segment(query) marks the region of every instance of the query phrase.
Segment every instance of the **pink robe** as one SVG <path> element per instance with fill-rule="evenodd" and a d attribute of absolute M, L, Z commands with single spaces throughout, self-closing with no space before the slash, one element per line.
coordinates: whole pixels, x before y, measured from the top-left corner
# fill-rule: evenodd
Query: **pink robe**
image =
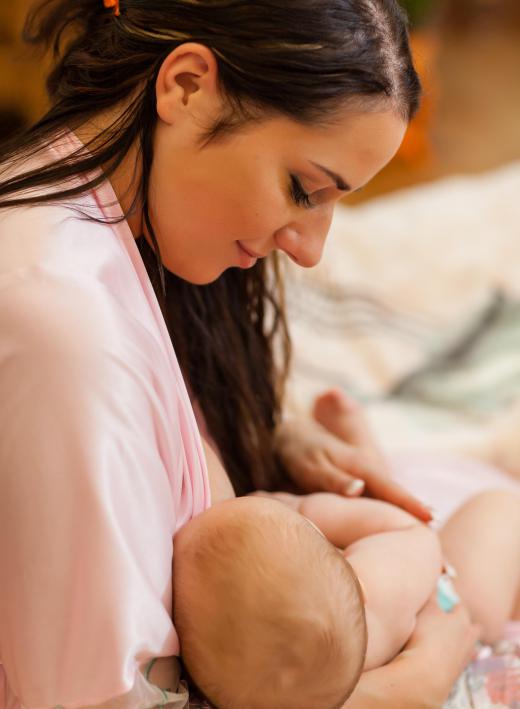
<path fill-rule="evenodd" d="M 174 679 L 179 642 L 172 620 L 172 538 L 178 528 L 210 505 L 209 481 L 200 436 L 186 387 L 154 292 L 128 224 L 107 225 L 85 220 L 65 205 L 0 210 L 0 709 L 45 709 L 96 706 L 125 709 L 145 709 L 158 705 L 185 707 L 185 694 L 161 691 L 146 675 L 152 658 L 170 657 L 170 674 Z M 94 192 L 68 201 L 96 217 L 121 216 L 121 209 L 107 181 Z M 49 148 L 48 160 L 81 147 L 76 138 L 69 133 Z"/>

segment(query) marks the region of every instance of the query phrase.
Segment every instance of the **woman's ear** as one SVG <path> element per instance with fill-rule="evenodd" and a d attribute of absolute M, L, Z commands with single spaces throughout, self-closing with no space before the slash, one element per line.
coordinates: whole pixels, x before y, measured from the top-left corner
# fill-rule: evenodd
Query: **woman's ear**
<path fill-rule="evenodd" d="M 218 88 L 218 65 L 212 51 L 205 46 L 197 43 L 185 43 L 176 48 L 165 58 L 157 76 L 156 87 L 157 111 L 159 118 L 168 125 L 172 125 L 188 115 L 192 118 L 198 115 L 206 115 L 214 113 L 220 103 L 220 98 Z"/>

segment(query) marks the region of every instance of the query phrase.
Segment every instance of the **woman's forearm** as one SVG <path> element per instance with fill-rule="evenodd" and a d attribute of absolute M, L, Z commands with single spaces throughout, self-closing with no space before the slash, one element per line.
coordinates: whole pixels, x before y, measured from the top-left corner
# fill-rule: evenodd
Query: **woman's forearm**
<path fill-rule="evenodd" d="M 202 437 L 202 442 L 206 460 L 210 485 L 212 504 L 231 499 L 235 496 L 234 490 L 226 471 L 217 455 L 209 443 Z"/>
<path fill-rule="evenodd" d="M 404 650 L 388 664 L 362 674 L 359 683 L 350 699 L 344 704 L 344 709 L 441 709 L 447 700 L 455 682 L 473 657 L 475 644 L 479 636 L 480 629 L 472 624 L 467 610 L 460 604 L 450 613 L 445 613 L 439 607 L 434 594 L 428 602 L 418 615 L 415 629 Z"/>
<path fill-rule="evenodd" d="M 390 663 L 379 668 L 363 673 L 357 686 L 350 698 L 344 705 L 344 709 L 441 709 L 443 702 L 428 696 L 427 679 L 414 654 L 402 653 Z"/>

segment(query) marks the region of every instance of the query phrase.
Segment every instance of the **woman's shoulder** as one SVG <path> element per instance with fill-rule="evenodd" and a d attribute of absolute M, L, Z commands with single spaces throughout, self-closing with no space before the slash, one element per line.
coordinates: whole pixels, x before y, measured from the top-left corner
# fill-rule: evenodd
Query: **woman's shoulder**
<path fill-rule="evenodd" d="M 107 179 L 94 189 L 84 188 L 87 178 L 77 176 L 69 179 L 65 185 L 50 185 L 23 190 L 12 198 L 43 198 L 44 201 L 0 209 L 0 279 L 17 269 L 35 266 L 48 266 L 54 270 L 85 275 L 90 272 L 108 271 L 104 263 L 109 259 L 115 262 L 127 259 L 127 243 L 132 237 L 116 197 Z M 4 181 L 47 166 L 66 156 L 82 145 L 67 132 L 30 157 L 21 157 L 8 166 L 0 165 L 0 179 Z M 77 195 L 52 199 L 52 195 L 63 188 L 80 190 Z"/>
<path fill-rule="evenodd" d="M 0 210 L 0 327 L 3 332 L 14 331 L 32 345 L 45 348 L 66 345 L 89 351 L 89 346 L 98 343 L 100 337 L 115 339 L 114 334 L 124 328 L 127 342 L 131 335 L 154 327 L 148 305 L 130 253 L 130 248 L 116 226 L 99 220 L 100 212 L 95 213 L 96 203 L 93 195 L 83 195 L 75 200 L 60 204 L 34 205 Z"/>
<path fill-rule="evenodd" d="M 103 323 L 108 313 L 106 307 L 108 301 L 102 289 L 96 287 L 86 279 L 74 278 L 66 278 L 61 274 L 36 265 L 29 265 L 0 275 L 0 328 L 5 336 L 20 343 L 20 351 L 26 349 L 35 353 L 40 357 L 48 351 L 55 355 L 61 350 L 69 354 L 74 350 L 86 352 L 94 341 L 93 334 L 97 340 L 109 323 Z"/>
<path fill-rule="evenodd" d="M 152 400 L 168 381 L 171 385 L 172 376 L 160 342 L 114 295 L 105 284 L 89 277 L 69 276 L 36 266 L 17 270 L 3 285 L 0 277 L 0 331 L 3 335 L 0 350 L 0 369 L 10 362 L 17 368 L 18 376 L 36 369 L 41 377 L 52 379 L 57 387 L 68 388 L 76 392 L 78 399 L 110 380 L 113 385 L 128 389 L 127 377 L 134 377 L 136 395 Z"/>
<path fill-rule="evenodd" d="M 89 268 L 95 271 L 102 260 L 120 258 L 124 250 L 112 224 L 103 223 L 93 199 L 89 200 L 84 196 L 77 200 L 61 204 L 35 205 L 11 208 L 0 210 L 0 279 L 5 279 L 20 269 L 40 266 L 71 273 L 86 274 Z"/>

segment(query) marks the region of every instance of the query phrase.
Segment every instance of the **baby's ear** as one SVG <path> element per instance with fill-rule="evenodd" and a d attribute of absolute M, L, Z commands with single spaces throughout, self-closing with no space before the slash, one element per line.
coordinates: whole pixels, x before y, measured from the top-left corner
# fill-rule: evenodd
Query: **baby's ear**
<path fill-rule="evenodd" d="M 349 561 L 349 546 L 344 550 L 339 550 L 349 564 L 351 570 L 358 582 L 361 590 L 361 596 L 363 605 L 367 606 L 367 593 L 366 588 L 363 582 L 360 577 L 356 574 L 352 565 Z"/>
<path fill-rule="evenodd" d="M 303 515 L 302 516 L 324 539 L 326 539 L 325 535 L 313 521 Z"/>

